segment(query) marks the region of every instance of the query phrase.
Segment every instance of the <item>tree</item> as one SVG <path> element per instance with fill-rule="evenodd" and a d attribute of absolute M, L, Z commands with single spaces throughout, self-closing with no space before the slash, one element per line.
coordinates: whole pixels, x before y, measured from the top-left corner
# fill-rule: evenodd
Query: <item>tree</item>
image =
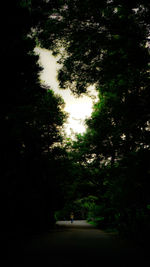
<path fill-rule="evenodd" d="M 116 128 L 117 138 L 122 139 L 124 153 L 141 147 L 145 147 L 149 145 L 149 118 L 150 114 L 149 109 L 149 92 L 148 88 L 149 80 L 149 54 L 148 50 L 149 30 L 149 3 L 146 1 L 132 1 L 132 3 L 126 3 L 126 1 L 61 1 L 49 11 L 49 16 L 41 30 L 40 26 L 38 36 L 42 45 L 47 48 L 52 49 L 54 54 L 59 53 L 62 55 L 60 61 L 63 66 L 60 70 L 58 76 L 61 88 L 69 87 L 74 93 L 79 94 L 86 91 L 89 85 L 94 84 L 99 92 L 101 102 L 105 101 L 107 106 L 107 112 L 103 107 L 103 113 L 109 113 L 109 123 L 112 128 Z M 110 129 L 111 136 L 107 137 L 107 141 L 110 145 L 112 133 Z M 105 130 L 108 132 L 106 126 Z"/>
<path fill-rule="evenodd" d="M 24 233 L 34 231 L 46 227 L 53 222 L 54 211 L 57 205 L 57 200 L 55 192 L 58 183 L 56 175 L 53 174 L 55 166 L 53 156 L 55 146 L 59 146 L 62 141 L 62 128 L 66 115 L 63 111 L 64 101 L 59 97 L 54 95 L 53 91 L 40 86 L 39 75 L 41 68 L 38 63 L 38 56 L 33 52 L 36 45 L 35 40 L 30 36 L 31 28 L 37 24 L 34 17 L 38 19 L 38 5 L 32 16 L 31 5 L 33 1 L 20 1 L 14 0 L 8 8 L 8 3 L 2 3 L 2 11 L 6 14 L 5 23 L 2 29 L 3 42 L 1 44 L 2 49 L 1 57 L 3 86 L 1 90 L 0 111 L 0 119 L 1 129 L 0 138 L 1 186 L 1 194 L 3 206 L 1 212 L 4 223 L 1 231 L 19 233 L 20 229 L 24 229 Z"/>
<path fill-rule="evenodd" d="M 42 46 L 52 50 L 54 54 L 60 54 L 62 58 L 58 61 L 63 65 L 58 74 L 61 88 L 65 88 L 69 87 L 76 94 L 86 93 L 89 85 L 94 85 L 99 93 L 99 101 L 95 106 L 91 119 L 87 120 L 88 129 L 86 134 L 82 137 L 78 138 L 76 148 L 78 152 L 78 158 L 81 163 L 87 164 L 87 159 L 97 166 L 99 170 L 98 181 L 103 177 L 102 173 L 108 174 L 103 183 L 107 184 L 103 199 L 104 207 L 112 206 L 116 212 L 116 220 L 123 230 L 124 224 L 133 233 L 136 219 L 140 229 L 142 218 L 146 225 L 145 229 L 149 229 L 148 225 L 149 219 L 147 207 L 149 200 L 146 196 L 143 202 L 143 194 L 146 194 L 149 183 L 148 175 L 149 171 L 148 162 L 150 133 L 149 129 L 150 117 L 149 101 L 150 97 L 149 90 L 149 62 L 150 58 L 149 51 L 149 17 L 150 5 L 147 0 L 135 0 L 129 3 L 123 0 L 104 1 L 81 1 L 76 0 L 72 1 L 58 1 L 56 7 L 49 9 L 49 15 L 41 27 L 40 24 L 37 34 Z M 143 159 L 147 159 L 145 165 L 141 157 L 142 154 Z M 143 179 L 140 178 L 143 171 Z M 141 189 L 137 190 L 138 184 Z M 125 187 L 127 194 L 124 194 Z M 121 205 L 116 203 L 126 203 Z M 134 160 L 137 162 L 133 165 Z M 126 215 L 128 213 L 128 220 Z"/>

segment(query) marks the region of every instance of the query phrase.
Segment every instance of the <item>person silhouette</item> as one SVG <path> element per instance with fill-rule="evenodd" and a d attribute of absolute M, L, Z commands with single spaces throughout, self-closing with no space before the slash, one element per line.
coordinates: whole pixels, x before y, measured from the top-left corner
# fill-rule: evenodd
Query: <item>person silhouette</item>
<path fill-rule="evenodd" d="M 71 222 L 72 224 L 74 221 L 74 216 L 73 211 L 70 216 Z"/>

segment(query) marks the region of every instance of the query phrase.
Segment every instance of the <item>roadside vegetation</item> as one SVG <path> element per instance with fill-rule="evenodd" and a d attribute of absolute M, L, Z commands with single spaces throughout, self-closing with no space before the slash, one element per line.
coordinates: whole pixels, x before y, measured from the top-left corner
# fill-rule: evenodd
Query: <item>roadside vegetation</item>
<path fill-rule="evenodd" d="M 14 0 L 8 7 L 7 3 L 2 3 L 2 11 L 7 16 L 2 28 L 1 57 L 3 86 L 1 92 L 1 111 L 0 115 L 1 133 L 0 143 L 1 177 L 2 216 L 4 223 L 3 229 L 11 233 L 23 231 L 27 234 L 52 227 L 56 220 L 68 218 L 73 210 L 76 219 L 85 219 L 103 229 L 112 229 L 127 237 L 131 237 L 141 243 L 149 240 L 150 236 L 150 95 L 150 62 L 149 41 L 150 3 L 146 0 L 136 0 L 128 2 L 124 0 L 81 1 L 77 0 L 57 1 L 31 0 Z M 63 64 L 58 74 L 61 89 L 70 88 L 75 95 L 87 94 L 89 85 L 94 85 L 99 95 L 98 101 L 94 105 L 91 117 L 86 120 L 87 130 L 83 135 L 78 134 L 74 140 L 66 138 L 63 131 L 63 125 L 67 117 L 63 109 L 64 105 L 63 99 L 55 95 L 52 88 L 43 87 L 40 83 L 39 76 L 41 68 L 38 64 L 38 57 L 33 51 L 37 44 L 52 51 L 54 55 L 60 55 L 59 63 Z"/>

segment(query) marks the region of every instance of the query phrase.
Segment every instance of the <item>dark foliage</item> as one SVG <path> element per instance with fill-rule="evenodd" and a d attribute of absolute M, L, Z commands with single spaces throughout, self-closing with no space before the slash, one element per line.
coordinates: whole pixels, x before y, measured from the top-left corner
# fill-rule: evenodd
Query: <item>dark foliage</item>
<path fill-rule="evenodd" d="M 89 209 L 90 217 L 93 210 L 93 217 L 99 221 L 100 226 L 117 228 L 122 233 L 127 233 L 141 240 L 150 236 L 149 221 L 150 221 L 148 187 L 149 189 L 149 176 L 150 114 L 149 65 L 150 56 L 149 51 L 149 37 L 150 5 L 147 0 L 121 1 L 116 0 L 112 1 L 95 1 L 57 1 L 57 5 L 49 13 L 49 17 L 46 21 L 43 28 L 39 28 L 38 36 L 42 45 L 53 50 L 54 54 L 61 53 L 61 58 L 62 68 L 59 72 L 58 77 L 62 88 L 70 87 L 76 95 L 86 92 L 89 85 L 94 85 L 99 93 L 99 100 L 95 105 L 91 118 L 87 122 L 88 129 L 84 136 L 77 136 L 77 141 L 73 145 L 73 158 L 77 163 L 80 175 L 80 179 L 76 178 L 71 188 L 80 188 L 75 201 L 83 207 Z M 90 188 L 84 192 L 80 186 L 84 180 L 84 184 L 92 185 L 96 188 L 94 195 L 97 199 L 92 199 Z M 92 205 L 92 209 L 89 204 L 91 199 Z"/>
<path fill-rule="evenodd" d="M 2 39 L 1 46 L 1 63 L 2 67 L 1 74 L 0 122 L 1 126 L 0 137 L 0 158 L 1 166 L 0 170 L 1 206 L 1 219 L 2 225 L 1 230 L 4 234 L 5 239 L 7 232 L 9 240 L 18 236 L 18 238 L 46 229 L 52 225 L 54 221 L 54 212 L 58 207 L 60 201 L 59 197 L 59 183 L 58 181 L 59 171 L 56 166 L 60 156 L 55 147 L 60 145 L 62 138 L 61 134 L 62 126 L 66 116 L 62 110 L 64 104 L 62 99 L 56 95 L 50 90 L 41 86 L 39 80 L 39 73 L 42 69 L 38 64 L 38 56 L 33 52 L 36 45 L 35 41 L 31 35 L 31 28 L 35 26 L 39 19 L 38 10 L 39 6 L 31 7 L 31 1 L 20 1 L 16 0 L 9 3 L 2 3 L 1 7 L 2 11 L 5 15 L 5 21 L 1 26 L 1 35 Z"/>
<path fill-rule="evenodd" d="M 61 1 L 27 0 L 15 0 L 8 5 L 4 2 L 1 7 L 5 15 L 5 23 L 1 30 L 2 39 L 1 46 L 1 60 L 2 70 L 0 118 L 1 127 L 0 138 L 1 185 L 3 230 L 19 234 L 23 230 L 27 233 L 47 229 L 54 221 L 54 214 L 57 209 L 57 218 L 64 218 L 74 210 L 75 218 L 87 218 L 103 228 L 117 229 L 121 234 L 129 235 L 143 242 L 146 238 L 150 238 L 150 199 L 149 195 L 150 179 L 149 159 L 150 153 L 150 117 L 149 62 L 150 58 L 149 49 L 149 37 L 150 5 L 148 0 L 136 0 L 128 2 L 124 0 L 105 1 L 89 0 L 84 1 L 74 0 Z M 37 41 L 42 46 L 52 50 L 54 55 L 61 54 L 59 62 L 63 65 L 58 74 L 61 88 L 65 88 L 69 86 L 76 95 L 87 92 L 89 85 L 94 85 L 99 94 L 99 100 L 95 105 L 90 119 L 86 120 L 87 130 L 84 135 L 78 135 L 75 141 L 66 142 L 66 146 L 60 146 L 62 140 L 61 131 L 65 116 L 62 111 L 63 101 L 54 95 L 52 91 L 41 87 L 38 76 L 41 69 L 37 63 L 38 58 L 33 52 Z"/>

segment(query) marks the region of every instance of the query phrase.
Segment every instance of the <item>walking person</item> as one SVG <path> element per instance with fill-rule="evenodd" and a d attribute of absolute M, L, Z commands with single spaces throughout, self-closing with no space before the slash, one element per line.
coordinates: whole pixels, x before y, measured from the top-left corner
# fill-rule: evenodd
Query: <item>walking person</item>
<path fill-rule="evenodd" d="M 72 224 L 74 221 L 74 216 L 73 211 L 70 216 L 71 222 Z"/>

